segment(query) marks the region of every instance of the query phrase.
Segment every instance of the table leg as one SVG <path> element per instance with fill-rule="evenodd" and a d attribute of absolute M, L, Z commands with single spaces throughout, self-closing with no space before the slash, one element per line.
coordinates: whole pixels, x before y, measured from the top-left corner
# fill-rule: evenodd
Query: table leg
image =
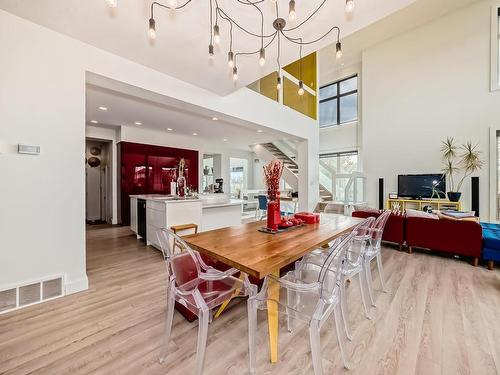
<path fill-rule="evenodd" d="M 241 289 L 236 289 L 233 293 L 233 295 L 220 306 L 214 317 L 214 319 L 217 319 L 227 307 L 231 300 L 240 294 Z M 241 271 L 240 273 L 239 280 L 241 280 L 243 286 L 244 279 L 244 275 Z"/>
<path fill-rule="evenodd" d="M 278 330 L 279 326 L 278 305 L 271 300 L 279 301 L 279 284 L 271 279 L 269 279 L 268 290 L 268 299 L 272 301 L 267 301 L 268 321 L 269 338 L 270 352 L 270 358 L 272 364 L 278 362 Z M 272 275 L 279 279 L 280 273 L 278 269 L 277 271 L 273 272 Z"/>

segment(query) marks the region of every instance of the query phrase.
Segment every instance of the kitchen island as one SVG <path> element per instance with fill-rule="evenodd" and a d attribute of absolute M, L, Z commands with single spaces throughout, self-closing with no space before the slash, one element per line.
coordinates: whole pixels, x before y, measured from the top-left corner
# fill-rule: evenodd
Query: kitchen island
<path fill-rule="evenodd" d="M 230 199 L 226 194 L 212 194 L 202 195 L 198 198 L 181 198 L 174 196 L 151 194 L 149 195 L 130 195 L 130 205 L 131 229 L 136 234 L 138 239 L 144 239 L 147 244 L 160 248 L 156 233 L 159 228 L 170 228 L 177 225 L 190 224 L 197 224 L 200 232 L 241 224 L 242 210 L 243 201 Z M 181 233 L 181 235 L 190 233 Z"/>

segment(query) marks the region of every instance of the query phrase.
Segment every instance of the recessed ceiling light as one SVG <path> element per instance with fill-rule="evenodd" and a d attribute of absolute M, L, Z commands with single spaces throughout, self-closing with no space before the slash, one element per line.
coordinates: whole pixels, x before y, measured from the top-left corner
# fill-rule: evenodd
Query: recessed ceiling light
<path fill-rule="evenodd" d="M 98 124 L 98 121 L 96 120 L 92 120 L 89 122 L 96 124 Z"/>
<path fill-rule="evenodd" d="M 100 106 L 99 109 L 103 111 L 107 111 L 108 109 L 108 108 L 104 106 Z"/>
<path fill-rule="evenodd" d="M 199 134 L 195 132 L 196 133 L 191 134 L 194 136 L 197 136 Z"/>
<path fill-rule="evenodd" d="M 167 128 L 167 131 L 172 131 L 174 129 L 170 128 Z"/>
<path fill-rule="evenodd" d="M 142 122 L 137 121 L 136 120 L 135 125 L 142 125 Z"/>
<path fill-rule="evenodd" d="M 216 117 L 212 117 L 213 122 L 214 121 L 218 121 L 218 118 Z"/>
<path fill-rule="evenodd" d="M 256 131 L 259 133 L 262 133 L 264 131 L 260 129 Z"/>
<path fill-rule="evenodd" d="M 224 142 L 227 142 L 229 140 L 227 139 L 223 139 Z"/>

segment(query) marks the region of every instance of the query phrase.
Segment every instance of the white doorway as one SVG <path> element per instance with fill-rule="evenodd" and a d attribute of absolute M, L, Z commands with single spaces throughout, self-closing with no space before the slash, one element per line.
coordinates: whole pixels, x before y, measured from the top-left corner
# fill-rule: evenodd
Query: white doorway
<path fill-rule="evenodd" d="M 86 177 L 86 222 L 90 224 L 108 223 L 111 224 L 112 216 L 112 201 L 111 164 L 110 149 L 111 143 L 92 139 L 86 139 L 86 153 L 85 157 Z"/>

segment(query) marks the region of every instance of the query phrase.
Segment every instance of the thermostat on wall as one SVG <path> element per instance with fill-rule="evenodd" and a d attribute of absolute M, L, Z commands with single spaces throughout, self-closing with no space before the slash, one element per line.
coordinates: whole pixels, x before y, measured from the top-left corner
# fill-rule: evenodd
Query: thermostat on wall
<path fill-rule="evenodd" d="M 18 153 L 23 154 L 39 155 L 40 153 L 40 146 L 26 145 L 18 144 Z"/>

